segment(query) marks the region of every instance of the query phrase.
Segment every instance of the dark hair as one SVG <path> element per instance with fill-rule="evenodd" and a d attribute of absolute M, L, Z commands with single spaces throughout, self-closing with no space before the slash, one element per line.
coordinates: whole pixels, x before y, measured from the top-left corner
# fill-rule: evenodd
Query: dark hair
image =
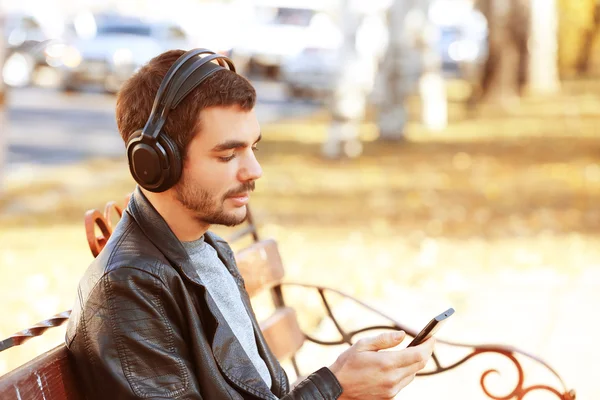
<path fill-rule="evenodd" d="M 185 158 L 188 145 L 200 128 L 200 115 L 202 110 L 210 107 L 221 106 L 238 106 L 243 110 L 249 111 L 254 107 L 256 100 L 256 91 L 247 79 L 229 70 L 220 70 L 214 73 L 187 95 L 175 109 L 171 111 L 162 130 L 177 144 L 181 155 Z M 170 50 L 152 59 L 130 78 L 124 84 L 117 96 L 116 111 L 116 120 L 119 131 L 126 144 L 135 131 L 142 129 L 148 120 L 157 91 L 164 77 L 171 66 L 185 51 L 181 50 Z"/>

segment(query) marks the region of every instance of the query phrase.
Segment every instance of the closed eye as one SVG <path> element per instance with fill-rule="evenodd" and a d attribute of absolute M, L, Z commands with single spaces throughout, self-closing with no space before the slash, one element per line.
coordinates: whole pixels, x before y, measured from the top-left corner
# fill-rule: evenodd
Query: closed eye
<path fill-rule="evenodd" d="M 235 152 L 230 155 L 224 156 L 218 156 L 219 161 L 224 162 L 228 162 L 232 160 L 236 157 L 236 152 Z M 255 145 L 251 147 L 251 149 L 253 152 L 257 152 L 259 150 L 258 148 L 255 143 Z"/>
<path fill-rule="evenodd" d="M 236 155 L 234 153 L 228 156 L 222 156 L 218 157 L 219 160 L 223 162 L 228 162 L 234 159 Z"/>

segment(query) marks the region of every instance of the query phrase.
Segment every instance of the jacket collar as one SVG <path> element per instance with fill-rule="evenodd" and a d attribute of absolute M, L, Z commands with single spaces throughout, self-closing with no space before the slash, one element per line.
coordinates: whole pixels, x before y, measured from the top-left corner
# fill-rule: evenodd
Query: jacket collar
<path fill-rule="evenodd" d="M 197 275 L 194 267 L 182 244 L 172 231 L 166 222 L 138 187 L 133 193 L 128 204 L 127 211 L 133 218 L 144 234 L 154 245 L 169 261 L 174 266 L 182 272 L 189 279 Z"/>
<path fill-rule="evenodd" d="M 204 299 L 210 311 L 216 322 L 216 327 L 211 344 L 213 353 L 221 371 L 232 382 L 241 389 L 263 399 L 272 399 L 273 395 L 246 354 L 241 344 L 236 337 L 207 290 L 195 267 L 182 244 L 172 231 L 166 222 L 140 190 L 136 188 L 127 207 L 127 211 L 136 222 L 142 231 L 154 245 L 185 278 L 203 289 Z M 206 242 L 215 248 L 219 257 L 234 278 L 240 290 L 244 305 L 252 321 L 259 351 L 267 365 L 273 382 L 272 389 L 274 393 L 278 393 L 286 386 L 284 378 L 278 373 L 277 362 L 268 348 L 257 323 L 244 287 L 244 282 L 236 266 L 234 254 L 224 240 L 208 231 L 205 235 Z"/>

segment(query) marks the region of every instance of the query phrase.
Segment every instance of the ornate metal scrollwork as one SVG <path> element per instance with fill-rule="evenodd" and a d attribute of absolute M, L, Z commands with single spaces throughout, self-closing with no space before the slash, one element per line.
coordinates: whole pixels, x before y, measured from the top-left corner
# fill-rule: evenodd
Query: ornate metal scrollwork
<path fill-rule="evenodd" d="M 492 400 L 526 400 L 526 396 L 535 391 L 544 391 L 561 400 L 576 400 L 575 390 L 567 390 L 565 384 L 556 371 L 551 368 L 546 362 L 532 355 L 512 347 L 496 345 L 471 345 L 438 340 L 438 343 L 454 347 L 466 348 L 470 352 L 458 360 L 444 366 L 435 352 L 432 358 L 435 365 L 433 370 L 421 372 L 420 376 L 434 375 L 453 369 L 482 354 L 490 353 L 497 354 L 507 358 L 516 368 L 518 377 L 516 386 L 505 395 L 496 395 L 491 392 L 488 386 L 488 377 L 494 373 L 500 373 L 495 369 L 489 369 L 483 372 L 480 379 L 480 384 L 484 393 Z M 352 345 L 357 335 L 364 332 L 384 329 L 403 330 L 410 336 L 414 337 L 417 332 L 401 324 L 382 312 L 351 296 L 338 290 L 314 285 L 288 282 L 273 288 L 281 298 L 281 287 L 286 286 L 296 286 L 317 290 L 320 296 L 327 314 L 331 319 L 342 339 L 322 340 L 305 334 L 307 340 L 323 345 L 336 345 L 345 344 Z M 351 300 L 361 307 L 388 321 L 390 325 L 376 325 L 364 327 L 356 330 L 346 331 L 334 313 L 327 299 L 326 292 L 330 292 Z M 92 254 L 96 257 L 105 245 L 113 231 L 111 223 L 111 213 L 116 212 L 120 218 L 124 210 L 113 202 L 106 204 L 103 214 L 96 210 L 88 211 L 85 216 L 85 225 L 87 238 Z M 0 341 L 0 351 L 19 345 L 33 337 L 40 335 L 50 328 L 61 325 L 69 319 L 70 311 L 65 311 L 37 324 L 30 328 L 17 333 L 7 339 Z M 540 384 L 525 386 L 525 373 L 517 355 L 534 361 L 555 376 L 560 384 L 560 389 L 547 385 Z M 232 238 L 236 239 L 251 233 L 254 239 L 259 240 L 253 220 L 249 219 L 249 227 Z M 293 365 L 298 375 L 299 370 L 294 358 Z M 96 226 L 100 231 L 101 235 L 96 236 Z M 126 205 L 129 199 L 127 195 Z"/>
<path fill-rule="evenodd" d="M 117 203 L 111 201 L 106 204 L 103 215 L 96 209 L 87 211 L 84 217 L 84 220 L 86 235 L 90 249 L 95 258 L 105 246 L 113 231 L 111 215 L 114 211 L 120 219 L 124 210 Z M 96 227 L 98 227 L 100 231 L 101 235 L 96 235 Z M 129 196 L 127 196 L 125 205 L 128 202 Z"/>
<path fill-rule="evenodd" d="M 0 342 L 0 352 L 5 350 L 14 346 L 20 345 L 32 338 L 42 335 L 48 329 L 59 326 L 66 322 L 70 315 L 71 311 L 69 310 L 55 315 L 48 319 L 38 323 L 30 328 L 21 331 Z"/>
<path fill-rule="evenodd" d="M 98 255 L 105 245 L 113 231 L 111 215 L 115 213 L 120 219 L 124 209 L 112 201 L 106 204 L 103 214 L 96 209 L 86 212 L 84 219 L 87 240 L 94 258 Z M 62 325 L 67 321 L 72 311 L 68 310 L 55 315 L 46 320 L 40 322 L 29 328 L 16 333 L 6 339 L 0 341 L 0 352 L 12 347 L 19 345 L 34 337 L 42 335 L 48 329 Z M 125 196 L 125 206 L 129 201 L 130 195 Z M 96 226 L 100 231 L 101 235 L 96 235 Z"/>
<path fill-rule="evenodd" d="M 438 355 L 434 353 L 433 360 L 435 366 L 433 370 L 421 372 L 419 376 L 435 375 L 453 369 L 478 356 L 487 353 L 498 354 L 508 359 L 517 370 L 518 377 L 516 386 L 508 394 L 499 396 L 492 394 L 487 384 L 489 375 L 500 371 L 494 369 L 489 369 L 483 372 L 479 382 L 483 391 L 491 400 L 524 400 L 527 395 L 534 391 L 545 391 L 561 400 L 576 400 L 575 390 L 567 390 L 566 386 L 558 373 L 544 361 L 537 357 L 512 347 L 499 345 L 470 345 L 438 340 L 438 343 L 453 347 L 457 347 L 471 349 L 468 354 L 446 366 L 443 366 Z M 361 301 L 339 290 L 313 285 L 298 283 L 284 283 L 283 286 L 297 286 L 317 290 L 321 298 L 324 307 L 328 316 L 332 321 L 342 339 L 324 340 L 305 334 L 308 340 L 321 345 L 336 345 L 345 344 L 352 345 L 359 333 L 376 330 L 388 329 L 405 331 L 409 336 L 414 337 L 418 332 L 402 325 L 389 316 Z M 357 330 L 346 331 L 334 313 L 327 299 L 326 292 L 330 292 L 351 300 L 360 306 L 372 312 L 389 321 L 391 325 L 375 325 L 361 328 Z M 539 384 L 535 385 L 525 386 L 525 373 L 517 355 L 533 360 L 552 374 L 560 384 L 561 389 L 559 390 L 552 386 Z"/>

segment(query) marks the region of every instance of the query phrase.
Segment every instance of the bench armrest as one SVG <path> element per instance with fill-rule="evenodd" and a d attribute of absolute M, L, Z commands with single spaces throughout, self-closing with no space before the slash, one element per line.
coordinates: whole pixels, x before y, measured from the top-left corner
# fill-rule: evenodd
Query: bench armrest
<path fill-rule="evenodd" d="M 540 358 L 514 347 L 496 344 L 467 344 L 436 339 L 437 343 L 446 346 L 465 349 L 466 354 L 454 360 L 448 360 L 445 364 L 441 362 L 436 350 L 432 357 L 434 368 L 422 372 L 416 375 L 423 376 L 434 375 L 451 370 L 465 363 L 469 360 L 481 354 L 497 354 L 509 360 L 516 369 L 518 376 L 516 387 L 509 393 L 503 396 L 496 396 L 491 393 L 486 384 L 488 375 L 499 372 L 495 369 L 489 369 L 483 372 L 480 379 L 480 384 L 485 394 L 490 398 L 496 400 L 511 399 L 515 398 L 521 400 L 529 393 L 535 391 L 544 391 L 562 400 L 576 400 L 575 390 L 568 390 L 563 380 L 553 368 Z M 285 287 L 297 287 L 316 290 L 319 294 L 327 314 L 333 323 L 342 339 L 322 340 L 305 333 L 306 339 L 312 342 L 322 345 L 328 345 L 353 344 L 357 335 L 365 332 L 385 329 L 405 331 L 408 336 L 415 337 L 417 331 L 402 324 L 391 317 L 353 296 L 336 289 L 303 283 L 284 282 L 280 285 L 285 291 Z M 333 310 L 327 298 L 327 293 L 332 293 L 351 301 L 358 307 L 375 314 L 387 321 L 388 325 L 371 325 L 352 330 L 344 329 L 339 320 L 334 314 Z M 528 359 L 533 361 L 539 366 L 543 368 L 556 378 L 555 386 L 538 384 L 525 386 L 525 374 L 520 359 Z"/>
<path fill-rule="evenodd" d="M 8 349 L 12 347 L 20 345 L 25 342 L 34 337 L 40 336 L 47 330 L 54 327 L 57 327 L 65 323 L 69 318 L 72 311 L 68 310 L 55 315 L 48 319 L 40 322 L 29 328 L 18 332 L 5 339 L 0 340 L 0 352 Z"/>

